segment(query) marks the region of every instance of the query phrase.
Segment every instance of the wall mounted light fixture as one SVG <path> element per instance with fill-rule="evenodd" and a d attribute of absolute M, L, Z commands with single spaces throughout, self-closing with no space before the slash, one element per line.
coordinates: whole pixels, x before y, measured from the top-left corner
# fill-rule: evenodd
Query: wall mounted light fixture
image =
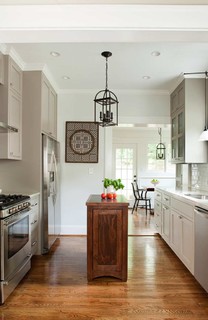
<path fill-rule="evenodd" d="M 111 52 L 107 51 L 101 53 L 102 56 L 106 58 L 106 85 L 105 90 L 102 90 L 97 93 L 94 100 L 94 120 L 96 123 L 97 121 L 100 126 L 105 127 L 110 126 L 114 126 L 118 125 L 118 102 L 119 104 L 117 97 L 113 92 L 108 89 L 108 58 L 113 55 L 112 54 Z"/>

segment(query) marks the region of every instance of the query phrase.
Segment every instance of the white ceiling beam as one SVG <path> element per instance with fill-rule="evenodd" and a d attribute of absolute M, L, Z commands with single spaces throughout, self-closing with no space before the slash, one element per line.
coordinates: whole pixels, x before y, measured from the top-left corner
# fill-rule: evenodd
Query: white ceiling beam
<path fill-rule="evenodd" d="M 208 41 L 208 5 L 162 5 L 158 6 L 154 5 L 29 5 L 21 5 L 15 6 L 9 5 L 1 6 L 0 15 L 0 43 L 13 42 L 43 42 L 96 41 L 128 41 L 132 42 L 143 41 L 194 41 Z"/>

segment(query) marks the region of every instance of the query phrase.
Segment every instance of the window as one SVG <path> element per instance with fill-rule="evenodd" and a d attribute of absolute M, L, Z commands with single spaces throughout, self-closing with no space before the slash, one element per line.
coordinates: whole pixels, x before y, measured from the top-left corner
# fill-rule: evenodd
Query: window
<path fill-rule="evenodd" d="M 122 182 L 125 186 L 123 190 L 121 190 L 121 193 L 124 194 L 127 199 L 129 199 L 132 194 L 132 189 L 131 182 L 133 181 L 133 177 L 135 168 L 135 162 L 136 164 L 135 157 L 135 147 L 129 147 L 119 146 L 121 147 L 116 146 L 115 149 L 115 175 L 116 179 L 121 178 Z"/>
<path fill-rule="evenodd" d="M 147 169 L 148 171 L 161 172 L 161 173 L 164 172 L 174 173 L 175 171 L 175 165 L 171 164 L 171 146 L 170 144 L 166 145 L 166 156 L 165 160 L 157 160 L 156 157 L 156 148 L 157 144 L 148 144 L 147 147 L 148 151 L 147 152 Z"/>

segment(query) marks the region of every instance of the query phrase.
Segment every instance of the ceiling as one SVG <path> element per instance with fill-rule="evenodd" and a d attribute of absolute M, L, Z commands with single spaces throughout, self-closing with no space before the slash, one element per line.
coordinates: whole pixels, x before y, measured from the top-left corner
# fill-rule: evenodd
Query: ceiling
<path fill-rule="evenodd" d="M 181 6 L 183 15 L 179 15 L 178 6 L 169 7 L 161 6 L 155 11 L 156 6 L 128 6 L 124 7 L 102 6 L 89 7 L 93 16 L 86 16 L 88 7 L 75 7 L 52 6 L 55 14 L 58 7 L 62 7 L 63 11 L 55 22 L 59 23 L 58 27 L 54 28 L 54 15 L 48 23 L 50 33 L 46 34 L 48 14 L 43 16 L 43 20 L 37 18 L 34 14 L 40 15 L 40 11 L 35 12 L 34 8 L 31 9 L 31 17 L 23 13 L 26 6 L 21 7 L 22 15 L 14 19 L 15 11 L 12 11 L 11 17 L 6 13 L 11 12 L 11 7 L 5 12 L 7 6 L 1 6 L 0 17 L 0 34 L 6 48 L 5 53 L 13 52 L 18 61 L 21 61 L 24 70 L 36 70 L 45 67 L 52 76 L 58 90 L 94 90 L 103 89 L 105 85 L 105 60 L 101 55 L 101 51 L 111 51 L 113 56 L 109 58 L 109 88 L 113 90 L 141 90 L 159 91 L 163 93 L 171 92 L 181 79 L 181 75 L 185 72 L 207 71 L 208 67 L 208 29 L 207 14 L 208 6 L 191 6 L 189 11 L 186 6 Z M 104 13 L 114 12 L 107 20 L 103 18 L 104 23 L 100 25 L 100 18 Z M 73 20 L 73 10 L 79 10 L 83 9 L 80 16 Z M 174 10 L 180 19 L 171 18 L 171 14 Z M 53 51 L 58 52 L 59 56 L 54 58 L 50 53 Z M 9 3 L 24 3 L 24 1 L 13 1 Z M 159 56 L 151 55 L 155 51 L 159 52 Z M 86 29 L 82 20 L 86 18 Z M 68 76 L 69 80 L 64 80 L 62 76 Z M 162 12 L 163 16 L 158 14 L 158 9 Z M 120 10 L 121 15 L 114 16 Z M 63 12 L 69 10 L 65 17 Z M 150 79 L 143 79 L 146 75 Z M 19 6 L 13 6 L 14 10 Z M 122 18 L 126 15 L 126 21 Z M 40 20 L 40 26 L 36 26 Z M 65 25 L 71 22 L 71 26 Z M 4 2 L 0 0 L 0 5 Z M 96 17 L 94 12 L 98 12 Z M 189 3 L 192 1 L 183 1 Z"/>
<path fill-rule="evenodd" d="M 207 0 L 154 0 L 0 0 L 0 5 L 38 5 L 36 4 L 42 5 L 46 5 L 55 4 L 59 5 L 68 4 L 129 4 L 157 4 L 155 5 L 162 4 L 166 5 L 173 4 L 177 4 L 181 5 L 184 4 L 189 5 L 187 4 L 194 5 L 207 4 Z"/>
<path fill-rule="evenodd" d="M 109 66 L 108 71 L 108 80 L 110 89 L 126 90 L 152 90 L 171 91 L 175 83 L 180 77 L 182 72 L 193 72 L 204 71 L 208 69 L 208 43 L 166 43 L 54 43 L 20 44 L 8 44 L 8 48 L 12 47 L 26 64 L 25 69 L 31 69 L 46 64 L 53 76 L 59 89 L 64 90 L 97 89 L 105 87 L 105 58 L 101 56 L 101 52 L 106 51 L 111 51 L 113 56 L 108 59 Z M 50 53 L 55 51 L 61 54 L 57 57 L 53 57 Z M 158 57 L 151 54 L 155 52 L 161 52 Z M 70 77 L 64 81 L 63 76 Z M 147 76 L 151 79 L 142 78 Z"/>

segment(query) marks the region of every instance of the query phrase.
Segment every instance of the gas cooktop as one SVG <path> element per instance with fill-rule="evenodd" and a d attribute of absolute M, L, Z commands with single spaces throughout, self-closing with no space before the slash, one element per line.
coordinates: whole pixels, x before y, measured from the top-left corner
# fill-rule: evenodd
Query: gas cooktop
<path fill-rule="evenodd" d="M 2 217 L 2 213 L 7 209 L 9 208 L 8 213 L 10 214 L 15 212 L 20 211 L 20 209 L 28 206 L 28 202 L 24 202 L 31 198 L 29 196 L 20 194 L 10 194 L 6 195 L 4 194 L 0 194 L 0 217 Z M 19 204 L 18 206 L 16 205 Z M 19 205 L 22 204 L 24 205 Z M 3 215 L 4 217 L 4 214 Z"/>

